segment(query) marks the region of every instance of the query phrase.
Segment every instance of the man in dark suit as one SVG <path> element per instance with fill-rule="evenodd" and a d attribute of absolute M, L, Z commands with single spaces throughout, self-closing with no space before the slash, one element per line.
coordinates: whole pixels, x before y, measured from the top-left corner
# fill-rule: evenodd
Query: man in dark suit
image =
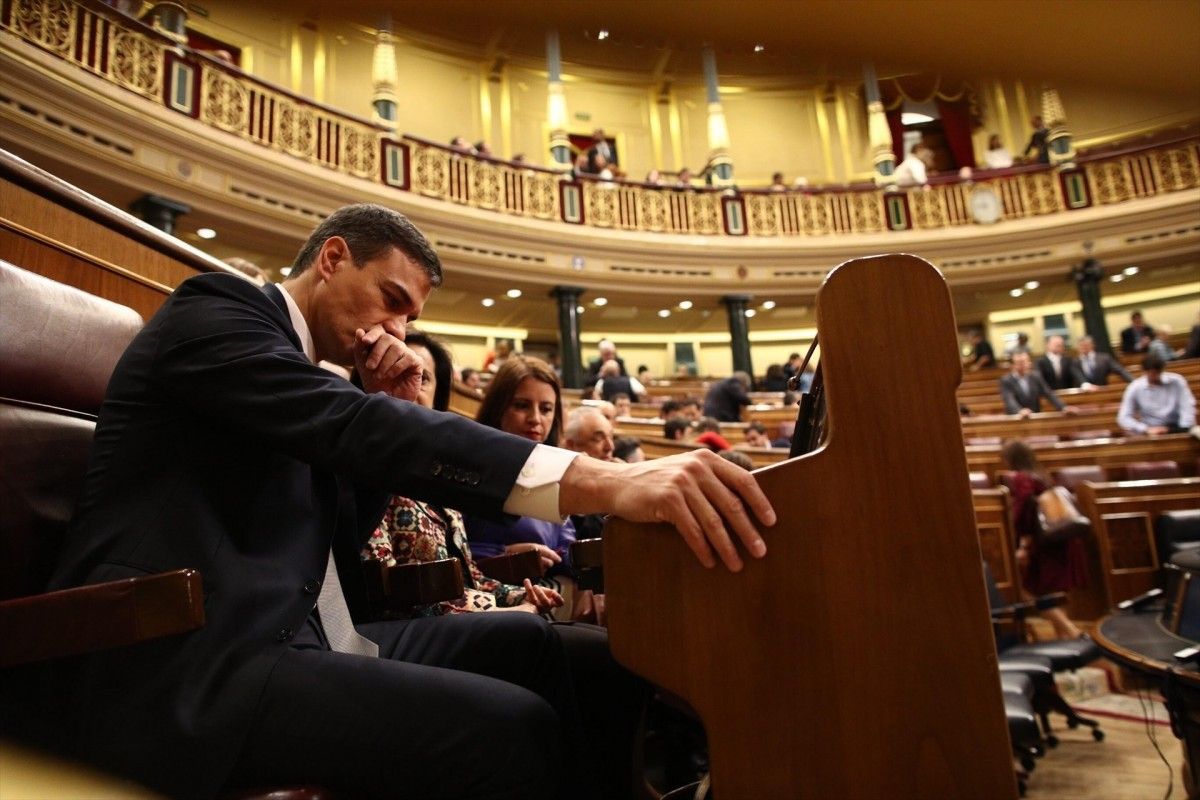
<path fill-rule="evenodd" d="M 740 411 L 742 407 L 750 405 L 752 400 L 746 395 L 752 385 L 748 373 L 738 371 L 732 376 L 713 385 L 705 395 L 703 416 L 714 418 L 720 422 L 740 422 Z"/>
<path fill-rule="evenodd" d="M 1064 337 L 1057 335 L 1053 335 L 1047 339 L 1045 353 L 1037 359 L 1036 366 L 1037 370 L 1051 389 L 1056 391 L 1066 389 L 1078 388 L 1083 381 L 1075 360 L 1066 354 Z"/>
<path fill-rule="evenodd" d="M 1076 364 L 1079 371 L 1080 387 L 1089 391 L 1094 390 L 1101 386 L 1107 385 L 1110 375 L 1115 374 L 1128 384 L 1132 379 L 1131 374 L 1116 360 L 1109 354 L 1096 352 L 1094 340 L 1092 336 L 1084 336 L 1077 343 L 1078 358 Z"/>
<path fill-rule="evenodd" d="M 1122 353 L 1130 354 L 1146 352 L 1156 335 L 1154 329 L 1145 323 L 1142 312 L 1134 311 L 1131 315 L 1131 325 L 1121 331 L 1121 349 Z"/>
<path fill-rule="evenodd" d="M 1031 369 L 1031 359 L 1027 353 L 1017 353 L 1012 356 L 1012 372 L 999 380 L 1001 394 L 1005 407 L 1005 413 L 1026 417 L 1041 410 L 1041 399 L 1045 398 L 1056 410 L 1068 413 L 1075 413 L 1074 409 L 1066 406 L 1054 393 L 1039 374 Z"/>
<path fill-rule="evenodd" d="M 616 361 L 619 367 L 621 376 L 629 376 L 623 359 L 618 356 L 616 346 L 612 341 L 605 339 L 599 342 L 597 346 L 599 356 L 589 361 L 587 374 L 584 381 L 584 386 L 593 386 L 600 377 L 600 371 L 604 363 L 610 360 Z"/>
<path fill-rule="evenodd" d="M 419 362 L 403 343 L 405 323 L 416 318 L 442 275 L 439 260 L 423 235 L 403 216 L 377 205 L 339 209 L 320 225 L 300 252 L 287 283 L 262 289 L 236 275 L 208 274 L 184 281 L 130 345 L 114 372 L 100 413 L 91 465 L 51 589 L 195 567 L 204 579 L 206 624 L 194 632 L 72 661 L 48 676 L 61 707 L 64 747 L 85 760 L 177 797 L 213 797 L 223 786 L 315 782 L 350 797 L 556 797 L 605 792 L 583 775 L 594 774 L 570 678 L 569 636 L 534 616 L 517 613 L 349 625 L 365 599 L 358 556 L 392 492 L 496 519 L 519 513 L 557 520 L 564 514 L 609 512 L 635 519 L 666 513 L 703 563 L 741 566 L 726 529 L 697 523 L 740 495 L 768 525 L 774 518 L 756 486 L 719 460 L 624 466 L 581 458 L 412 404 L 422 382 Z M 765 552 L 746 515 L 729 525 L 755 557 Z M 323 360 L 356 367 L 363 389 L 317 366 Z"/>

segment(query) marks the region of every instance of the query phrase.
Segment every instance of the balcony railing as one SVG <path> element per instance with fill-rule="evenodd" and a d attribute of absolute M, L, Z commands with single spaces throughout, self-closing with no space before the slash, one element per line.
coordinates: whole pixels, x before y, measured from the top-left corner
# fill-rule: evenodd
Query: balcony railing
<path fill-rule="evenodd" d="M 605 181 L 466 153 L 412 136 L 395 134 L 381 125 L 300 97 L 201 52 L 182 47 L 157 30 L 93 0 L 1 0 L 0 31 L 32 44 L 145 99 L 261 146 L 349 176 L 439 200 L 532 219 L 615 230 L 712 236 L 800 238 L 954 228 L 977 224 L 976 204 L 997 206 L 999 223 L 1138 199 L 1200 187 L 1200 138 L 1191 132 L 1144 147 L 1083 157 L 1068 167 L 1025 166 L 1006 170 L 977 172 L 971 180 L 938 179 L 925 188 L 884 191 L 870 184 L 785 191 L 665 187 L 615 180 Z"/>

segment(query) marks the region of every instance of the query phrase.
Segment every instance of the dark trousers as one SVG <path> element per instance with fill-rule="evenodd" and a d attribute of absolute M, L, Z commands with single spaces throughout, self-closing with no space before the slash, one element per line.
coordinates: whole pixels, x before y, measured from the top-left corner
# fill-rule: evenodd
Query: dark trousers
<path fill-rule="evenodd" d="M 329 652 L 314 625 L 283 656 L 268 682 L 231 785 L 256 786 L 306 783 L 328 787 L 356 798 L 467 798 L 494 799 L 619 797 L 599 787 L 629 782 L 629 749 L 637 714 L 628 710 L 637 699 L 617 698 L 641 683 L 611 662 L 605 633 L 585 626 L 551 625 L 533 615 L 513 612 L 458 615 L 362 625 L 359 632 L 380 644 L 380 659 Z M 587 687 L 577 702 L 572 674 Z"/>

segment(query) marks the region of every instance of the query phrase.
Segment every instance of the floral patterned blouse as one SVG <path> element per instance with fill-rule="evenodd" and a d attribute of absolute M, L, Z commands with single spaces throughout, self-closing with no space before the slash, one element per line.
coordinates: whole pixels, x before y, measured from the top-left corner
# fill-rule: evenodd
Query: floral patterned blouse
<path fill-rule="evenodd" d="M 519 605 L 525 598 L 525 588 L 507 584 L 485 577 L 476 565 L 467 541 L 466 532 L 461 514 L 457 510 L 440 508 L 426 503 L 399 496 L 393 496 L 382 521 L 369 539 L 362 553 L 363 559 L 380 559 L 389 565 L 426 562 L 457 557 L 463 566 L 465 594 L 461 599 L 442 602 L 415 610 L 414 616 L 432 616 L 490 610 L 494 608 Z"/>

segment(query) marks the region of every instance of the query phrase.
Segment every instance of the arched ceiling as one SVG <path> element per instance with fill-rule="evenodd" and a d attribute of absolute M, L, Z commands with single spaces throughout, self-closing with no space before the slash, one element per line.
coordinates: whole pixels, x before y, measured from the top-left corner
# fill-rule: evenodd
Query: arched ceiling
<path fill-rule="evenodd" d="M 877 63 L 881 75 L 918 71 L 961 77 L 985 76 L 1075 81 L 1161 93 L 1187 93 L 1200 99 L 1200 2 L 1190 0 L 1130 0 L 1123 2 L 1079 2 L 1075 0 L 804 0 L 609 0 L 593 3 L 558 0 L 440 0 L 436 2 L 342 2 L 337 4 L 268 0 L 264 4 L 313 20 L 351 20 L 367 28 L 378 27 L 389 15 L 396 28 L 425 35 L 485 56 L 537 64 L 544 62 L 546 29 L 558 29 L 567 65 L 699 81 L 701 46 L 713 44 L 722 80 L 783 77 L 806 82 L 832 77 L 858 78 L 863 62 Z"/>

